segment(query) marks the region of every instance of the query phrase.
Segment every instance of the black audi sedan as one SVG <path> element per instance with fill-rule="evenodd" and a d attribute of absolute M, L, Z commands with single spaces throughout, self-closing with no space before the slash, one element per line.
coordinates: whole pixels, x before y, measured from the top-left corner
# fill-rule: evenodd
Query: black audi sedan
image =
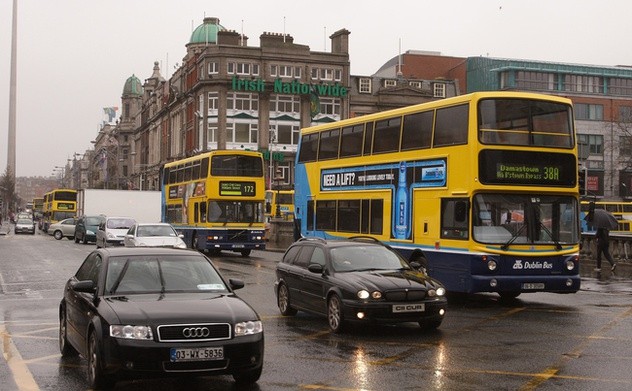
<path fill-rule="evenodd" d="M 424 329 L 436 329 L 442 322 L 447 306 L 444 286 L 426 274 L 421 265 L 415 262 L 409 263 L 390 247 L 370 237 L 354 237 L 344 240 L 327 240 L 319 238 L 303 238 L 291 245 L 276 268 L 275 292 L 281 315 L 292 316 L 299 310 L 327 316 L 329 327 L 333 332 L 341 332 L 348 321 L 389 323 L 416 322 Z"/>
<path fill-rule="evenodd" d="M 112 387 L 117 380 L 144 377 L 154 377 L 229 374 L 240 384 L 255 383 L 261 375 L 264 351 L 264 334 L 261 320 L 255 310 L 232 292 L 244 286 L 242 280 L 224 279 L 208 258 L 197 251 L 144 247 L 98 249 L 89 254 L 75 274 L 67 281 L 59 309 L 59 345 L 63 357 L 80 354 L 88 360 L 88 380 L 92 388 Z"/>

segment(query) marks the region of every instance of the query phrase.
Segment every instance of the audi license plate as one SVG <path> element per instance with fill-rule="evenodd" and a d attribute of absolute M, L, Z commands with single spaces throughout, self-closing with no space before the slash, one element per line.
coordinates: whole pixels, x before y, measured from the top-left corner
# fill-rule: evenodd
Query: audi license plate
<path fill-rule="evenodd" d="M 198 361 L 221 360 L 224 358 L 223 352 L 223 347 L 211 347 L 207 348 L 170 348 L 170 362 L 194 361 Z"/>
<path fill-rule="evenodd" d="M 392 312 L 395 313 L 401 313 L 420 312 L 424 312 L 425 310 L 425 303 L 412 303 L 408 304 L 398 304 L 392 305 Z"/>

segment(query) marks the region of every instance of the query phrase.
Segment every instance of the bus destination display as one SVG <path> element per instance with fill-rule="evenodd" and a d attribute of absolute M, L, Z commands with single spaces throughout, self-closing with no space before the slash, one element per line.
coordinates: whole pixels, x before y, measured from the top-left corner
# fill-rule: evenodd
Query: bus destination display
<path fill-rule="evenodd" d="M 479 166 L 479 171 L 481 183 L 488 184 L 542 185 L 547 186 L 575 186 L 577 173 L 575 160 L 572 154 L 561 154 L 537 152 L 485 150 L 480 153 Z"/>
<path fill-rule="evenodd" d="M 242 182 L 224 181 L 220 181 L 219 188 L 220 196 L 255 196 L 256 190 L 256 186 L 255 182 Z"/>

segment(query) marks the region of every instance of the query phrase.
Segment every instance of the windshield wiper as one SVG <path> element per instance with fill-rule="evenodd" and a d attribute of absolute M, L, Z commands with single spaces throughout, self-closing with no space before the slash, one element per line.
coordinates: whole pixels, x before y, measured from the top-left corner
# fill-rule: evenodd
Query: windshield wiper
<path fill-rule="evenodd" d="M 165 282 L 160 260 L 157 259 L 159 274 L 161 284 L 161 288 L 160 295 L 161 293 L 161 298 L 163 297 L 166 289 L 165 286 Z"/>
<path fill-rule="evenodd" d="M 523 224 L 516 232 L 517 233 L 513 234 L 511 238 L 506 243 L 501 246 L 502 251 L 506 251 L 511 244 L 518 238 L 525 229 L 527 226 L 527 224 Z"/>
<path fill-rule="evenodd" d="M 558 251 L 562 249 L 562 247 L 558 240 L 556 239 L 555 238 L 551 231 L 541 222 L 543 221 L 539 221 L 539 224 L 542 229 L 549 235 L 551 239 L 554 243 Z"/>
<path fill-rule="evenodd" d="M 116 291 L 122 280 L 128 268 L 129 264 L 129 259 L 127 259 L 123 267 L 119 276 L 116 280 L 109 292 L 111 296 L 115 291 Z"/>

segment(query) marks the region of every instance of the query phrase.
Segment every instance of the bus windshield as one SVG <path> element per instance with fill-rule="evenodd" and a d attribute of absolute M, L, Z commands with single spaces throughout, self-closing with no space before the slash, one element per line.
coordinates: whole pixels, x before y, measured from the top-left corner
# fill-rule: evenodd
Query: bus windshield
<path fill-rule="evenodd" d="M 577 207 L 575 199 L 569 196 L 513 195 L 487 194 L 479 194 L 474 197 L 473 212 L 473 238 L 478 242 L 488 244 L 501 244 L 505 249 L 514 244 L 574 244 L 579 240 L 577 215 L 575 211 Z"/>
<path fill-rule="evenodd" d="M 563 147 L 570 148 L 574 146 L 571 108 L 564 104 L 534 100 L 514 99 L 485 99 L 480 101 L 478 118 L 479 126 L 479 139 L 486 144 L 491 144 L 552 147 Z"/>
<path fill-rule="evenodd" d="M 211 200 L 209 203 L 208 222 L 214 222 L 225 223 L 229 222 L 234 223 L 260 223 L 264 221 L 262 202 L 230 201 L 219 201 Z"/>

